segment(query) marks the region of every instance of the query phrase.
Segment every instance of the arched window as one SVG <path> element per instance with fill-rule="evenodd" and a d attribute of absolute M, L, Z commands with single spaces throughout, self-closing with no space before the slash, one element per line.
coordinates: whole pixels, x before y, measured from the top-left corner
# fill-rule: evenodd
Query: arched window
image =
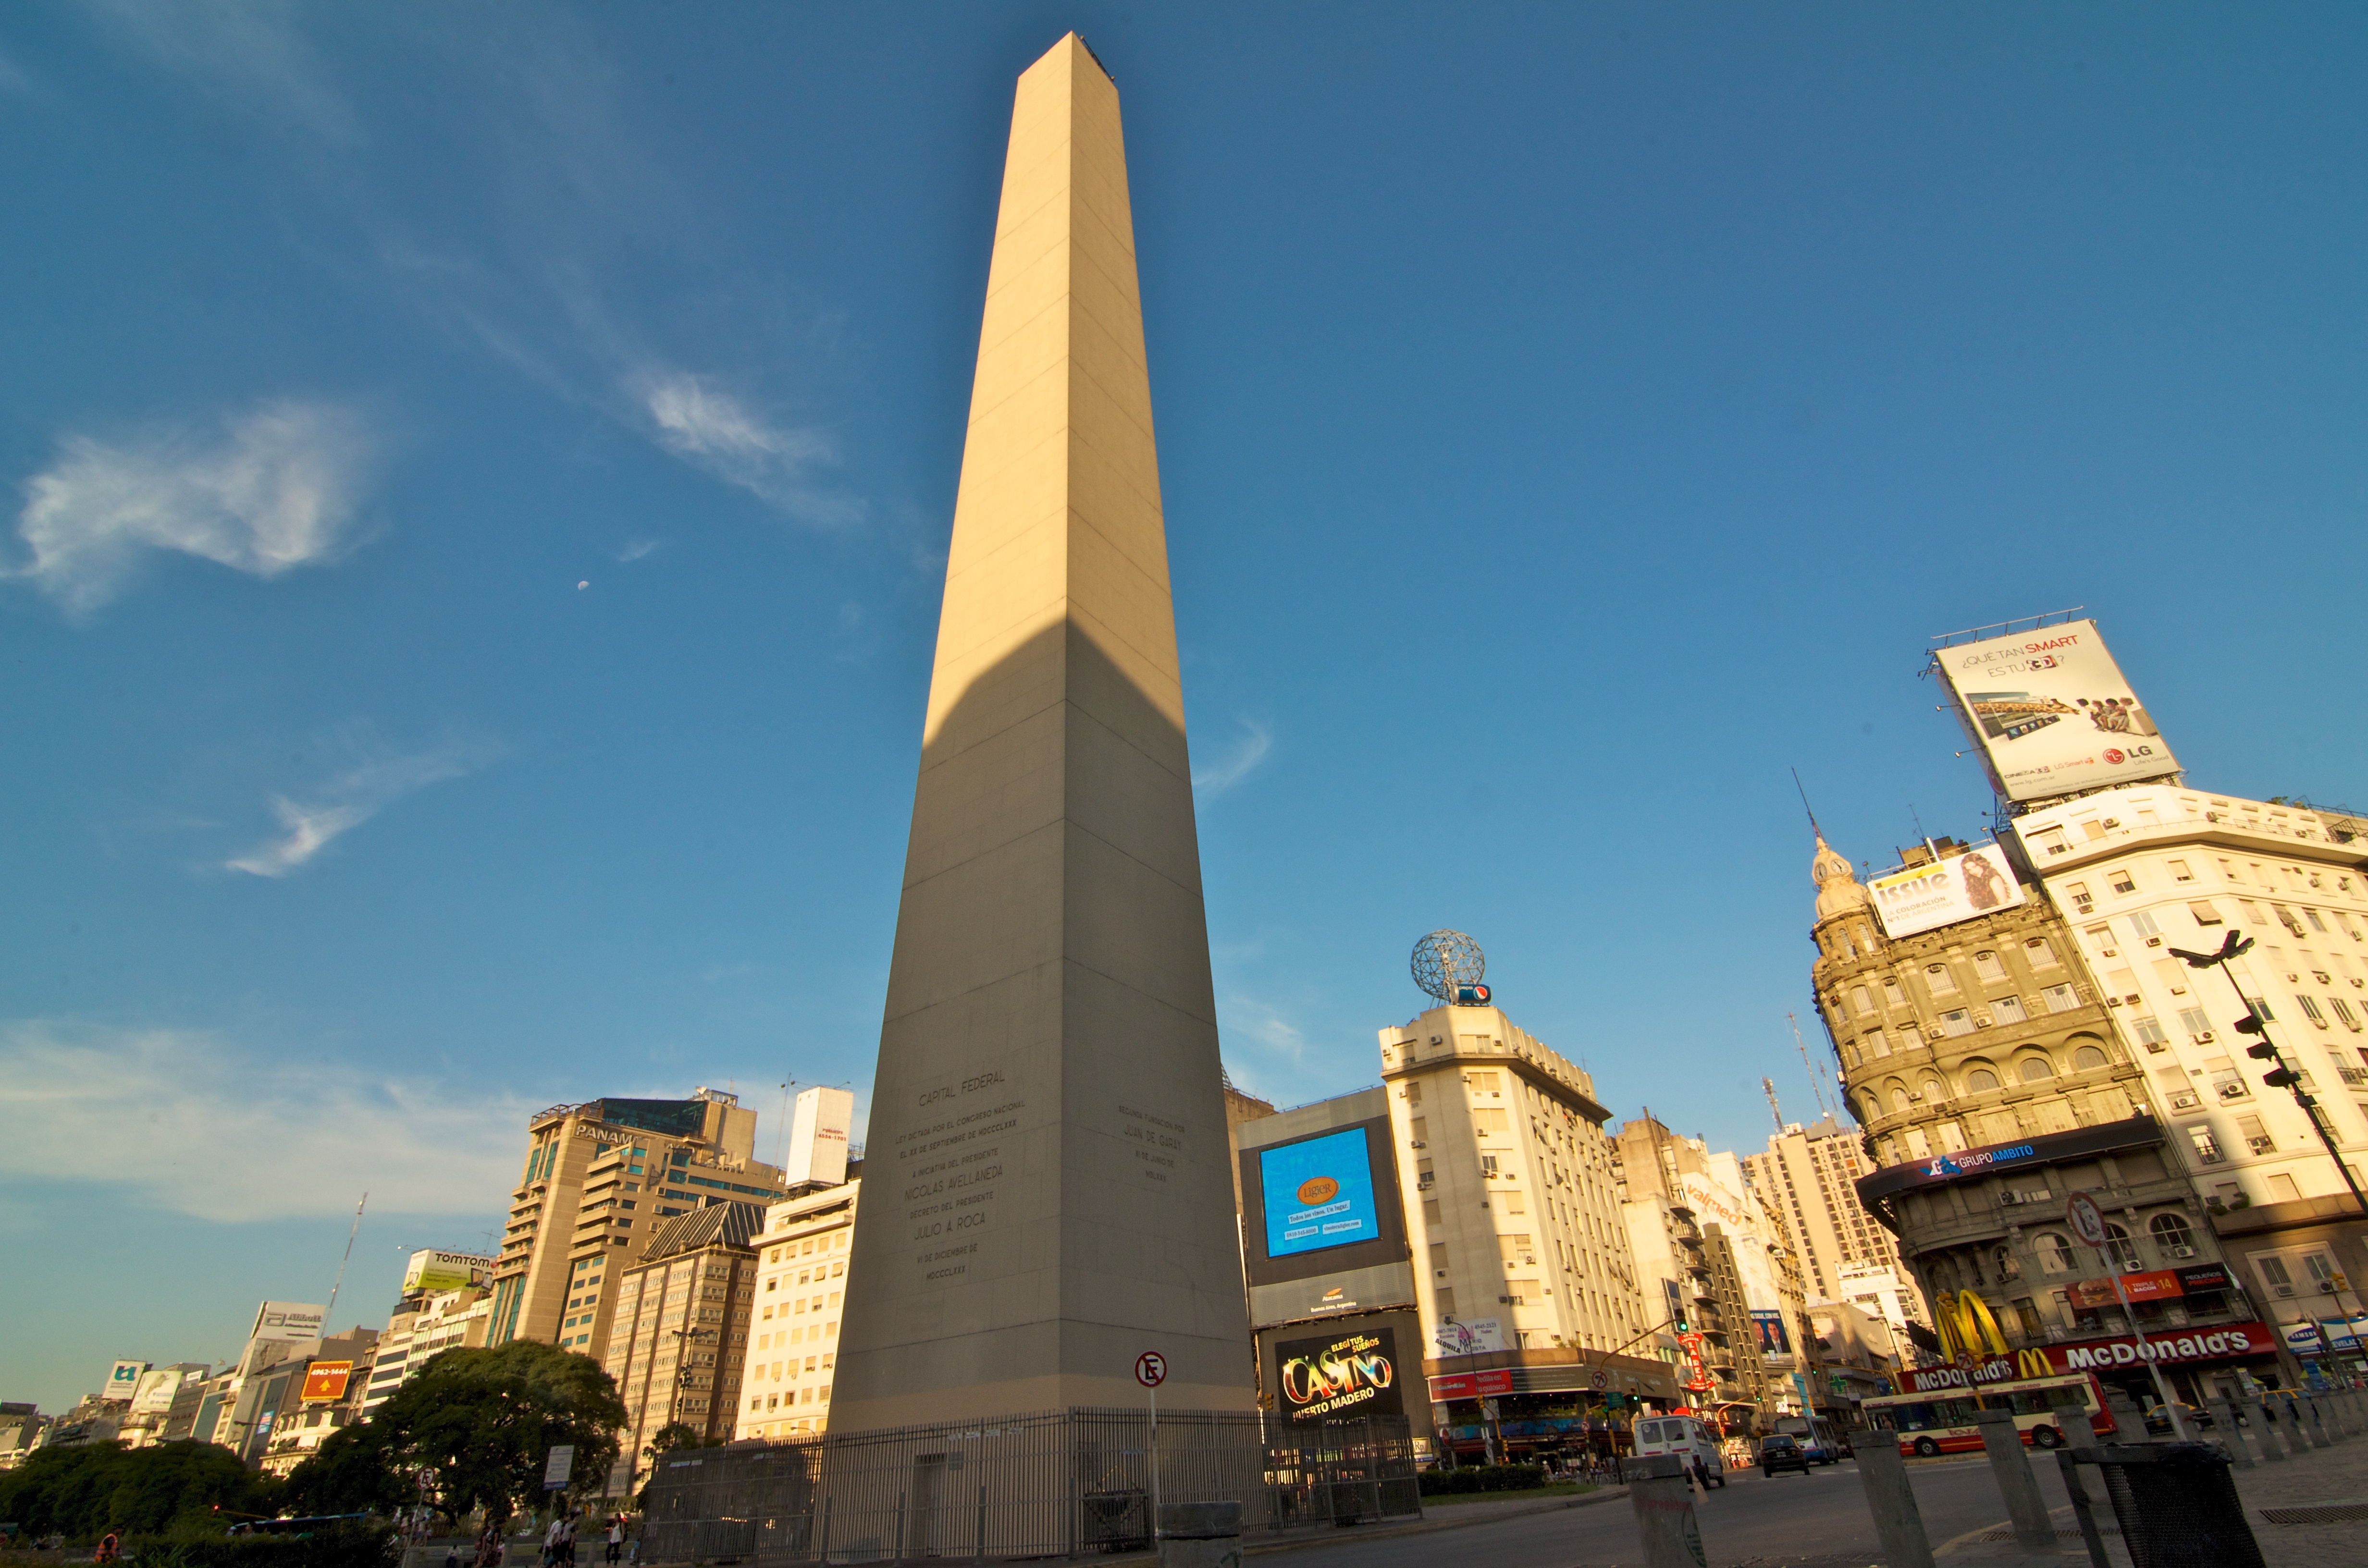
<path fill-rule="evenodd" d="M 1890 1089 L 1890 1098 L 1893 1110 L 1897 1114 L 1907 1114 L 1912 1107 L 1905 1087 L 1896 1085 Z"/>
<path fill-rule="evenodd" d="M 1994 951 L 1981 951 L 1975 955 L 1975 964 L 1977 974 L 1986 983 L 1997 983 L 2004 981 L 2007 977 L 2006 971 Z"/>
<path fill-rule="evenodd" d="M 1995 1091 L 2000 1087 L 2000 1081 L 1996 1073 L 1987 1065 L 1971 1067 L 1966 1075 L 1967 1091 L 1975 1094 Z"/>
<path fill-rule="evenodd" d="M 2055 1075 L 2052 1062 L 2043 1055 L 2034 1054 L 2024 1058 L 2018 1063 L 2019 1075 L 2024 1081 L 2028 1082 L 2044 1079 Z"/>
<path fill-rule="evenodd" d="M 1928 1106 L 1946 1100 L 1949 1096 L 1945 1086 L 1941 1080 L 1936 1077 L 1927 1077 L 1922 1085 L 1922 1092 Z"/>
<path fill-rule="evenodd" d="M 2168 1257 L 2175 1258 L 2192 1255 L 2192 1231 L 2184 1217 L 2175 1212 L 2163 1212 L 2153 1217 L 2148 1228 L 2156 1245 Z"/>
<path fill-rule="evenodd" d="M 2070 1274 L 2078 1270 L 2069 1239 L 2058 1233 L 2041 1233 L 2034 1241 L 2034 1250 L 2042 1270 L 2050 1275 Z"/>
<path fill-rule="evenodd" d="M 2123 1271 L 2135 1270 L 2139 1267 L 2137 1249 L 2125 1230 L 2119 1225 L 2109 1221 L 2106 1228 L 2108 1239 L 2107 1251 L 2114 1260 L 2117 1267 Z"/>
<path fill-rule="evenodd" d="M 2108 1059 L 2104 1051 L 2095 1045 L 2081 1045 L 2076 1051 L 2073 1062 L 2076 1071 L 2085 1071 L 2105 1066 Z"/>
<path fill-rule="evenodd" d="M 1954 992 L 1957 988 L 1953 974 L 1945 964 L 1934 963 L 1927 966 L 1925 973 L 1929 989 L 1937 994 Z"/>

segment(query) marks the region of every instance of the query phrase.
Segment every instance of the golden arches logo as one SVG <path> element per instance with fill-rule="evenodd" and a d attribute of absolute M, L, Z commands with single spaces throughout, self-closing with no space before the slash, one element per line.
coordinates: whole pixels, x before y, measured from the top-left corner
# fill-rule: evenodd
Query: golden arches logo
<path fill-rule="evenodd" d="M 1944 1355 L 1953 1358 L 1962 1357 L 2007 1356 L 2009 1352 L 2003 1335 L 1987 1302 L 1976 1293 L 1969 1290 L 1942 1295 L 1936 1304 L 1939 1332 Z"/>
<path fill-rule="evenodd" d="M 2055 1375 L 2055 1370 L 2050 1365 L 2044 1352 L 2037 1349 L 2026 1348 L 2016 1352 L 2017 1374 L 2019 1378 L 2043 1378 Z"/>

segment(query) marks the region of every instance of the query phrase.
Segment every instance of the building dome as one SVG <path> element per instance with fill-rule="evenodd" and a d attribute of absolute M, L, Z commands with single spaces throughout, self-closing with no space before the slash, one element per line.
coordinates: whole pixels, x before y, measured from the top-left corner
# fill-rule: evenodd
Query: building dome
<path fill-rule="evenodd" d="M 1821 922 L 1869 906 L 1870 897 L 1865 889 L 1857 882 L 1850 862 L 1827 844 L 1813 824 L 1816 850 L 1812 868 L 1812 879 L 1817 887 L 1816 917 Z"/>

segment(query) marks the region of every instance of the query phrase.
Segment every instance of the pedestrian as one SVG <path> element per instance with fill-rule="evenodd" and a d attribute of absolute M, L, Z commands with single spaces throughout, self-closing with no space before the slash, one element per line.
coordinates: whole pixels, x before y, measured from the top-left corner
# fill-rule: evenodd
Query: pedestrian
<path fill-rule="evenodd" d="M 92 1562 L 115 1562 L 120 1561 L 120 1540 L 117 1535 L 111 1531 L 105 1534 L 96 1551 Z"/>
<path fill-rule="evenodd" d="M 621 1517 L 612 1517 L 608 1528 L 605 1562 L 609 1564 L 620 1564 L 622 1551 L 623 1532 Z"/>
<path fill-rule="evenodd" d="M 460 1568 L 458 1544 L 455 1540 L 448 1546 L 444 1568 Z"/>
<path fill-rule="evenodd" d="M 543 1536 L 541 1561 L 545 1568 L 554 1568 L 563 1561 L 562 1551 L 564 1528 L 564 1518 L 555 1513 Z"/>
<path fill-rule="evenodd" d="M 1698 1453 L 1691 1458 L 1691 1471 L 1693 1480 L 1706 1496 L 1709 1488 L 1709 1477 L 1707 1469 Z"/>

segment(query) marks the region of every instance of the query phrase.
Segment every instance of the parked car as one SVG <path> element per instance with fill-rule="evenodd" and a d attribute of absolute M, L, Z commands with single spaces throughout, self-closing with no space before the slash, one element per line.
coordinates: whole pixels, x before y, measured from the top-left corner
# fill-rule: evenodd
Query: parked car
<path fill-rule="evenodd" d="M 1771 1476 L 1780 1470 L 1796 1469 L 1805 1476 L 1810 1472 L 1813 1460 L 1809 1452 L 1792 1435 L 1775 1434 L 1761 1438 L 1758 1462 L 1763 1476 Z"/>
<path fill-rule="evenodd" d="M 2158 1402 L 2146 1407 L 2143 1424 L 2150 1434 L 2170 1435 L 2171 1426 L 2166 1407 Z M 2214 1424 L 2210 1415 L 2192 1405 L 2181 1403 L 2179 1408 L 2190 1431 L 2212 1428 Z"/>

